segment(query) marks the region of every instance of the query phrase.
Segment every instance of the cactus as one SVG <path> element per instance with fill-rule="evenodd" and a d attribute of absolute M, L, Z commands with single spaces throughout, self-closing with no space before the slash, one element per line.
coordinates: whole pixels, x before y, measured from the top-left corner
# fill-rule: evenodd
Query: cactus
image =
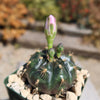
<path fill-rule="evenodd" d="M 65 90 L 67 90 L 72 87 L 76 79 L 76 70 L 77 66 L 75 64 L 72 59 L 72 54 L 64 55 L 63 53 L 64 49 L 62 44 L 60 43 L 54 50 L 53 45 L 53 41 L 55 37 L 57 31 L 56 26 L 56 21 L 54 17 L 55 16 L 50 15 L 47 19 L 46 21 L 45 28 L 45 32 L 48 45 L 48 48 L 45 49 L 41 51 L 38 50 L 35 54 L 33 54 L 26 65 L 25 64 L 26 69 L 25 76 L 30 84 L 37 90 L 42 93 L 53 94 L 55 95 L 58 94 L 64 93 Z"/>

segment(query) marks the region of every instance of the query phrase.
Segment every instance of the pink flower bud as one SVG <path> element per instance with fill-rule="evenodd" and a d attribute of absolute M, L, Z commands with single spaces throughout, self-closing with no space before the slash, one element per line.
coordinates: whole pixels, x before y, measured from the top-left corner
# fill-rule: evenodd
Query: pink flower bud
<path fill-rule="evenodd" d="M 57 32 L 56 20 L 54 16 L 53 15 L 49 15 L 51 16 L 47 17 L 45 24 L 45 33 L 48 45 L 48 49 L 53 48 L 53 42 Z"/>
<path fill-rule="evenodd" d="M 57 31 L 56 24 L 56 20 L 54 16 L 53 15 L 48 15 L 50 16 L 46 19 L 45 28 L 46 32 L 47 30 L 47 34 L 55 34 L 53 33 Z"/>

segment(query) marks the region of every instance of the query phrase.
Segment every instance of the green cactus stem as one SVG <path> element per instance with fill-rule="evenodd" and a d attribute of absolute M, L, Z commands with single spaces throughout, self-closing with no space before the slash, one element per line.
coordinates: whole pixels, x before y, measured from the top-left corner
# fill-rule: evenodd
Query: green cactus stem
<path fill-rule="evenodd" d="M 49 60 L 51 63 L 54 59 L 55 52 L 53 48 L 52 48 L 48 50 L 49 58 Z"/>
<path fill-rule="evenodd" d="M 57 57 L 59 58 L 61 55 L 64 49 L 63 45 L 62 44 L 61 42 L 57 47 L 56 49 L 57 51 Z"/>
<path fill-rule="evenodd" d="M 47 30 L 45 30 L 46 37 L 48 45 L 48 49 L 53 48 L 53 42 L 56 35 L 56 32 L 53 33 L 55 34 L 49 34 L 48 35 Z"/>
<path fill-rule="evenodd" d="M 53 58 L 54 58 L 54 50 L 50 48 L 53 48 L 53 42 L 56 35 L 57 28 L 56 28 L 56 20 L 54 16 L 51 15 L 46 19 L 46 23 L 45 23 L 45 35 L 46 35 L 47 43 L 48 43 L 48 48 L 50 51 L 49 51 L 49 61 L 53 61 Z M 51 50 L 50 49 L 51 49 Z"/>

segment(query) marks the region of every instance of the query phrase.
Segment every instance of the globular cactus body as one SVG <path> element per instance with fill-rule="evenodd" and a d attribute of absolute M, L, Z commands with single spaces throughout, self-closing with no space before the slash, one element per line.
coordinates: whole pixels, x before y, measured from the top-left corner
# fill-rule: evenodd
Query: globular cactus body
<path fill-rule="evenodd" d="M 34 87 L 38 87 L 39 91 L 45 93 L 51 94 L 55 94 L 59 93 L 62 89 L 70 89 L 68 88 L 72 87 L 74 80 L 75 82 L 76 77 L 76 73 L 74 68 L 75 64 L 74 63 L 71 59 L 71 56 L 67 55 L 67 56 L 62 55 L 60 58 L 55 57 L 54 60 L 55 61 L 49 62 L 48 59 L 48 50 L 44 50 L 40 52 L 36 52 L 34 55 L 32 55 L 29 61 L 30 62 L 31 62 L 27 67 L 26 76 L 30 84 Z"/>
<path fill-rule="evenodd" d="M 56 50 L 53 49 L 53 41 L 55 37 L 56 33 L 56 22 L 55 18 L 51 15 L 47 18 L 45 28 L 45 32 L 47 40 L 48 45 L 48 49 L 44 49 L 46 50 L 39 51 L 32 55 L 29 61 L 26 65 L 26 69 L 27 69 L 24 75 L 25 75 L 29 83 L 40 92 L 48 94 L 58 94 L 65 91 L 66 90 L 72 87 L 76 78 L 76 68 L 74 63 L 70 54 L 66 55 L 62 54 L 62 53 L 64 49 L 62 44 L 59 44 L 56 48 Z"/>

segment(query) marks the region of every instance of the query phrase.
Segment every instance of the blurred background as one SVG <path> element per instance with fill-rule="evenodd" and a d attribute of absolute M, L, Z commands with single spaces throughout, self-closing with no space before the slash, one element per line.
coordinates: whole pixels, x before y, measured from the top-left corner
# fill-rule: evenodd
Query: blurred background
<path fill-rule="evenodd" d="M 65 50 L 63 51 L 67 54 L 69 52 L 73 52 L 74 54 L 73 58 L 76 63 L 86 69 L 88 69 L 91 76 L 90 79 L 100 97 L 100 77 L 99 79 L 100 73 L 100 0 L 0 0 L 0 100 L 3 100 L 8 99 L 8 96 L 5 88 L 3 82 L 4 78 L 17 69 L 19 64 L 22 64 L 27 61 L 32 53 L 34 53 L 34 50 L 38 49 L 42 49 L 47 45 L 46 42 L 44 31 L 44 25 L 46 17 L 50 15 L 51 14 L 55 16 L 57 20 L 58 29 L 58 33 L 56 38 L 55 39 L 54 44 L 54 48 L 58 43 L 62 42 L 64 46 Z"/>

